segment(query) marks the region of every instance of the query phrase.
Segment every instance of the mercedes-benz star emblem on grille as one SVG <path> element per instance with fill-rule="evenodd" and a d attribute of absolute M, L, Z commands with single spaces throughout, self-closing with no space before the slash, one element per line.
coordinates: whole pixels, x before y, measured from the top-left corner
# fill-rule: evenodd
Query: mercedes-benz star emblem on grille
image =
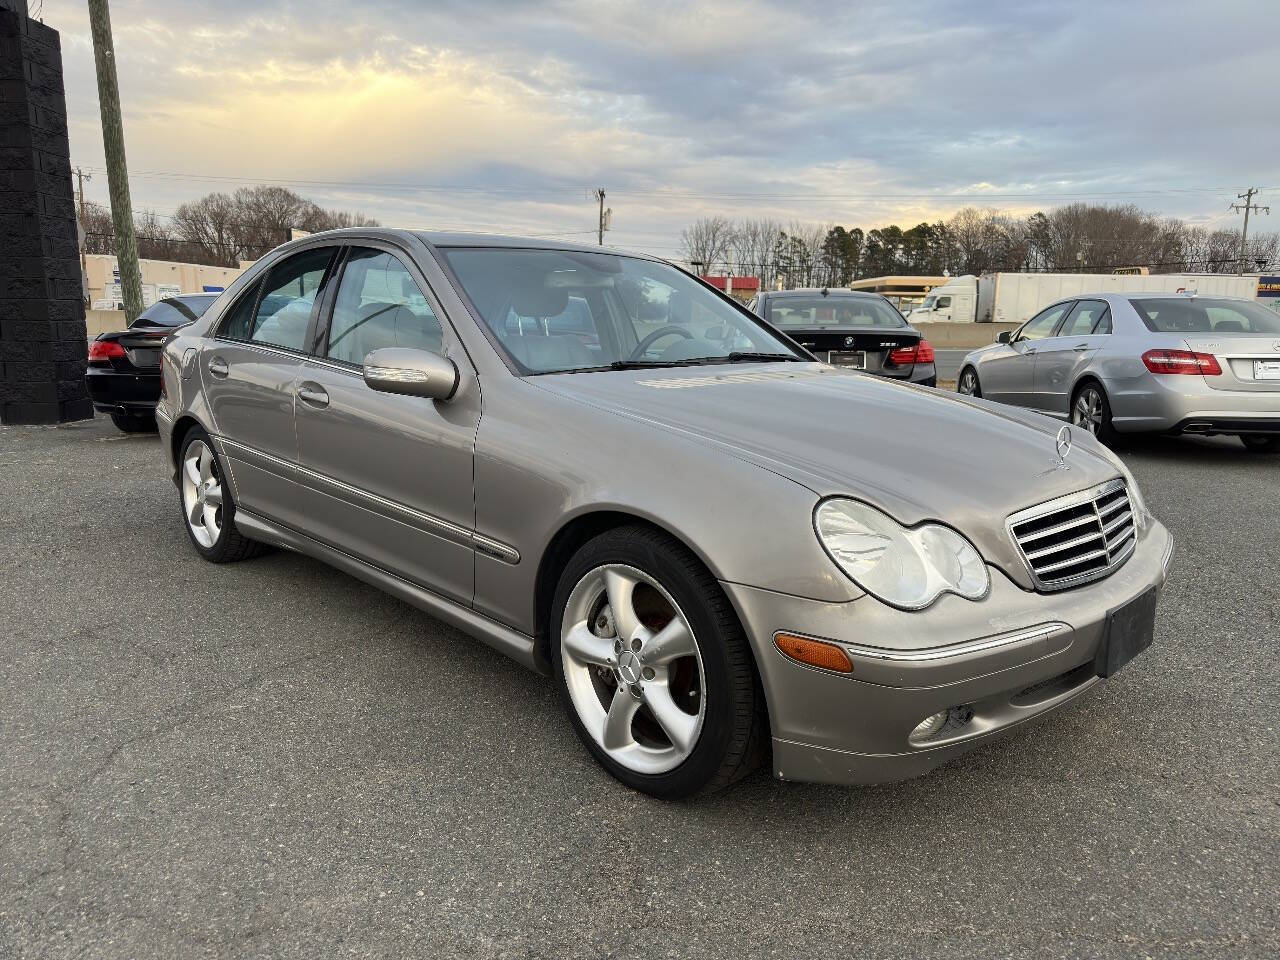
<path fill-rule="evenodd" d="M 1072 432 L 1070 426 L 1064 425 L 1057 434 L 1055 442 L 1055 449 L 1059 460 L 1065 461 L 1072 447 Z"/>

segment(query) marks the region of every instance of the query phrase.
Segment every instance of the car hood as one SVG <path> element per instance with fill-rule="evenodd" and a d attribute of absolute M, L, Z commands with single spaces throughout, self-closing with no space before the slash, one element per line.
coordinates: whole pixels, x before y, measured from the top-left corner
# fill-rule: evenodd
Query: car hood
<path fill-rule="evenodd" d="M 935 519 L 962 531 L 1013 578 L 1029 587 L 1023 564 L 1005 530 L 1004 518 L 1017 510 L 1118 477 L 1121 473 L 1092 438 L 1074 430 L 1073 447 L 1064 461 L 1056 457 L 1055 438 L 1063 424 L 1034 413 L 814 363 L 783 363 L 553 375 L 533 378 L 542 388 L 657 428 L 684 433 L 810 488 L 818 496 L 848 495 L 870 502 L 908 525 Z M 731 495 L 721 478 L 708 478 L 709 483 Z"/>

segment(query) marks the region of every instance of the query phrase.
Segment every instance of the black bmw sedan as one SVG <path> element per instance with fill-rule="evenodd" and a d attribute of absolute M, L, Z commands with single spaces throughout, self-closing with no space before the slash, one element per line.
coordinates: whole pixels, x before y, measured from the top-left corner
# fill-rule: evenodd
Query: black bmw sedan
<path fill-rule="evenodd" d="M 885 298 L 877 294 L 837 289 L 798 289 L 762 292 L 749 306 L 758 315 L 821 359 L 834 365 L 864 370 L 873 374 L 928 386 L 936 386 L 935 354 L 932 345 L 921 336 Z"/>
<path fill-rule="evenodd" d="M 86 377 L 88 390 L 97 411 L 109 414 L 114 424 L 125 433 L 155 430 L 154 412 L 160 393 L 160 354 L 163 343 L 176 329 L 197 320 L 214 301 L 218 293 L 181 295 L 161 299 L 143 311 L 128 329 L 101 334 L 90 344 Z"/>

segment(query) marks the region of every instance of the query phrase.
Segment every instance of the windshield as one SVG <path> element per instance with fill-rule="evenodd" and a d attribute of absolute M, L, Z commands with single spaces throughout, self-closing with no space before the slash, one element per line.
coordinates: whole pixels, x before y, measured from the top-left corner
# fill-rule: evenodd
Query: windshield
<path fill-rule="evenodd" d="M 770 300 L 768 306 L 768 320 L 780 327 L 878 327 L 901 328 L 906 325 L 902 315 L 888 303 L 878 298 L 866 297 L 843 297 L 833 296 L 807 298 L 801 297 L 784 297 Z"/>
<path fill-rule="evenodd" d="M 175 327 L 192 322 L 200 317 L 216 299 L 216 295 L 176 298 L 168 298 L 158 301 L 139 315 L 131 326 L 158 326 Z"/>
<path fill-rule="evenodd" d="M 1179 333 L 1280 333 L 1280 314 L 1254 302 L 1237 300 L 1197 298 L 1168 298 L 1132 300 L 1132 304 L 1148 329 L 1154 332 Z"/>
<path fill-rule="evenodd" d="M 931 295 L 924 299 L 921 305 L 922 309 L 930 310 L 936 305 L 936 297 Z"/>
<path fill-rule="evenodd" d="M 687 275 L 669 265 L 614 254 L 535 249 L 447 248 L 441 250 L 490 333 L 522 373 L 533 374 L 616 367 L 725 363 L 774 357 L 786 360 L 807 359 L 779 336 Z"/>

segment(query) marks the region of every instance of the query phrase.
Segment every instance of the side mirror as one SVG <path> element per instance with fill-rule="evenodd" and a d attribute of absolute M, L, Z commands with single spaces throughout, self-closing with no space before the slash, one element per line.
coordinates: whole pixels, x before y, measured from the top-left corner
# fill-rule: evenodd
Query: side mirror
<path fill-rule="evenodd" d="M 1012 331 L 1001 331 L 998 335 L 997 341 L 1003 344 L 1007 344 L 1011 342 L 1012 338 Z"/>
<path fill-rule="evenodd" d="M 452 398 L 459 384 L 458 370 L 452 362 L 441 355 L 420 349 L 389 347 L 373 351 L 365 357 L 363 375 L 366 384 L 372 389 L 387 393 L 425 397 L 433 400 L 446 401 Z"/>

